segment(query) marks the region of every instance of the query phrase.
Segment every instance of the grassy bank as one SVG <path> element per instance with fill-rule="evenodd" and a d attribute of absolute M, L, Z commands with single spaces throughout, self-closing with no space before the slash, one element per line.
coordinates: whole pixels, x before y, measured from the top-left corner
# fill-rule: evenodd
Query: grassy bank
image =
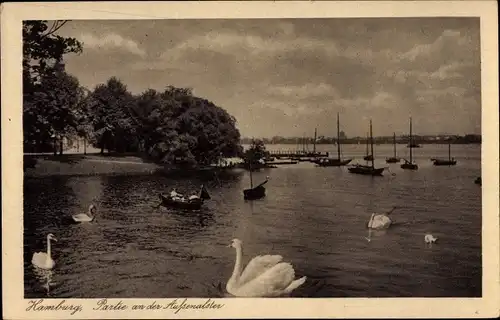
<path fill-rule="evenodd" d="M 102 155 L 98 153 L 94 154 L 65 154 L 55 156 L 51 154 L 24 154 L 24 175 L 27 177 L 36 177 L 66 175 L 72 176 L 109 175 L 132 174 L 150 174 L 160 172 L 164 174 L 185 175 L 207 173 L 219 169 L 213 166 L 189 169 L 183 168 L 162 166 L 151 162 L 148 162 L 139 157 L 131 155 L 120 155 L 106 154 Z M 230 164 L 236 161 L 233 159 L 228 159 Z"/>
<path fill-rule="evenodd" d="M 24 172 L 25 176 L 34 177 L 60 175 L 88 175 L 115 174 L 152 173 L 163 168 L 157 164 L 145 162 L 142 158 L 131 156 L 122 156 L 102 155 L 94 154 L 90 155 L 72 154 L 58 156 L 48 155 L 24 155 L 25 168 Z"/>

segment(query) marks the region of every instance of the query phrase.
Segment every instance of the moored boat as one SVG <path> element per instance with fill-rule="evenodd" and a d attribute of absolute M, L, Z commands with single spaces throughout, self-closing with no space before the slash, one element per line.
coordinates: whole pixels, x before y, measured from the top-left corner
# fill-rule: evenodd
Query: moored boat
<path fill-rule="evenodd" d="M 396 136 L 394 132 L 393 134 L 393 156 L 386 159 L 386 163 L 399 163 L 401 159 L 400 158 L 396 156 Z"/>
<path fill-rule="evenodd" d="M 442 159 L 432 158 L 431 161 L 433 161 L 433 165 L 436 166 L 452 166 L 457 164 L 457 161 L 453 158 L 451 158 L 451 144 L 449 141 L 448 146 L 448 159 Z"/>
<path fill-rule="evenodd" d="M 353 160 L 351 159 L 346 159 L 342 160 L 341 157 L 341 151 L 340 132 L 340 128 L 339 113 L 337 113 L 337 158 L 323 158 L 317 159 L 313 162 L 315 162 L 317 166 L 323 167 L 344 166 L 348 164 Z"/>
<path fill-rule="evenodd" d="M 385 168 L 375 168 L 371 166 L 364 165 L 358 164 L 356 164 L 348 168 L 349 172 L 351 173 L 367 175 L 378 176 L 382 176 Z"/>
<path fill-rule="evenodd" d="M 366 161 L 370 161 L 374 160 L 373 155 L 371 154 L 369 154 L 369 149 L 370 141 L 368 133 L 367 132 L 366 147 L 366 155 L 362 158 Z"/>
<path fill-rule="evenodd" d="M 401 168 L 407 170 L 418 170 L 418 165 L 415 163 L 413 163 L 413 155 L 412 148 L 414 147 L 410 147 L 410 156 L 409 160 L 405 159 L 402 159 L 406 162 L 400 165 Z M 412 132 L 412 119 L 410 116 L 409 132 L 410 130 L 409 141 L 409 145 L 412 145 L 413 143 Z"/>
<path fill-rule="evenodd" d="M 266 180 L 254 188 L 251 181 L 251 188 L 243 190 L 244 198 L 246 200 L 255 200 L 263 198 L 266 194 L 266 190 L 264 186 L 268 181 L 270 177 L 266 177 Z"/>
<path fill-rule="evenodd" d="M 382 176 L 382 174 L 385 168 L 375 168 L 373 154 L 374 154 L 373 145 L 372 123 L 371 119 L 370 122 L 370 142 L 372 159 L 371 160 L 371 166 L 367 165 L 356 164 L 348 168 L 349 173 L 358 174 L 376 176 Z"/>

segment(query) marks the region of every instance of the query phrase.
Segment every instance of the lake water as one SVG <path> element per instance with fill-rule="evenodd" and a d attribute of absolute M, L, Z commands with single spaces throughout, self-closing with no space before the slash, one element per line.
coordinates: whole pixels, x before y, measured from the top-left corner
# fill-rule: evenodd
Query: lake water
<path fill-rule="evenodd" d="M 452 155 L 459 161 L 456 167 L 433 167 L 429 157 L 447 157 L 448 146 L 428 145 L 414 150 L 419 171 L 404 171 L 396 164 L 384 164 L 384 157 L 392 155 L 392 145 L 375 146 L 376 166 L 389 166 L 382 178 L 350 174 L 345 167 L 319 168 L 310 163 L 283 166 L 254 173 L 254 183 L 270 175 L 266 199 L 250 202 L 243 201 L 242 190 L 249 186 L 249 174 L 244 171 L 190 178 L 174 178 L 158 174 L 152 175 L 26 178 L 24 189 L 24 221 L 25 297 L 103 298 L 219 297 L 222 293 L 216 288 L 221 282 L 223 288 L 231 274 L 235 259 L 235 250 L 227 247 L 233 237 L 243 240 L 245 262 L 258 254 L 279 254 L 294 265 L 297 276 L 307 275 L 308 281 L 292 295 L 306 297 L 481 297 L 481 187 L 473 183 L 480 174 L 480 145 L 453 145 Z M 179 191 L 197 190 L 205 182 L 212 197 L 200 212 L 189 213 L 154 207 L 158 202 L 157 193 L 170 191 L 174 186 Z M 32 252 L 45 251 L 47 233 L 53 233 L 59 241 L 51 246 L 56 266 L 52 271 L 41 274 L 31 267 Z M 372 242 L 367 241 L 366 224 L 372 212 L 386 212 L 394 206 L 401 206 L 391 214 L 395 224 L 385 232 L 372 233 Z M 81 225 L 66 223 L 72 214 L 85 212 L 91 200 L 98 205 L 99 215 L 96 222 Z M 355 156 L 359 159 L 364 153 L 364 145 L 345 145 L 344 156 Z M 425 244 L 423 236 L 429 232 L 440 239 L 431 246 Z M 335 146 L 318 146 L 318 150 L 334 152 Z M 399 156 L 406 156 L 408 149 L 401 145 L 398 149 Z"/>

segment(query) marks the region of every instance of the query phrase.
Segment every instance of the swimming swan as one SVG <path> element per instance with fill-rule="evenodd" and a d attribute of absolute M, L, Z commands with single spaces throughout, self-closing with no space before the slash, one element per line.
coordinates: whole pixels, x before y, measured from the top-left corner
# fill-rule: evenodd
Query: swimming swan
<path fill-rule="evenodd" d="M 426 234 L 424 238 L 424 239 L 427 244 L 431 244 L 437 241 L 439 239 L 430 234 Z"/>
<path fill-rule="evenodd" d="M 50 241 L 52 240 L 57 242 L 57 240 L 54 236 L 54 235 L 50 233 L 50 234 L 47 235 L 47 252 L 38 252 L 34 253 L 32 260 L 32 264 L 37 267 L 48 270 L 52 269 L 55 265 L 54 261 L 51 257 L 51 243 Z"/>
<path fill-rule="evenodd" d="M 242 242 L 238 239 L 233 239 L 231 244 L 227 247 L 232 247 L 236 249 L 236 259 L 233 273 L 226 286 L 227 292 L 234 296 L 241 297 L 275 297 L 288 294 L 303 284 L 307 280 L 305 276 L 299 279 L 295 280 L 295 271 L 290 263 L 282 262 L 283 257 L 279 255 L 267 255 L 254 257 L 248 264 L 244 270 L 242 264 Z"/>
<path fill-rule="evenodd" d="M 372 214 L 368 223 L 368 228 L 371 229 L 384 229 L 389 228 L 392 223 L 392 221 L 389 217 L 388 215 L 393 212 L 396 208 L 397 207 L 393 207 L 389 212 L 382 214 L 376 214 L 374 213 Z"/>
<path fill-rule="evenodd" d="M 385 229 L 389 227 L 391 225 L 392 221 L 387 215 L 383 214 L 377 214 L 373 213 L 368 223 L 368 228 L 371 229 Z"/>
<path fill-rule="evenodd" d="M 95 219 L 95 215 L 97 211 L 97 210 L 94 204 L 89 205 L 88 214 L 76 214 L 72 216 L 73 220 L 76 222 L 90 222 L 94 220 Z"/>

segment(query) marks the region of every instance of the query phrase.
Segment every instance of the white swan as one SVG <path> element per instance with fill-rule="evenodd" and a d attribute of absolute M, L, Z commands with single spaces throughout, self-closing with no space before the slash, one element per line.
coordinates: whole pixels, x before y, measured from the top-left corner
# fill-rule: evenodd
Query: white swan
<path fill-rule="evenodd" d="M 295 271 L 290 263 L 282 262 L 283 258 L 279 255 L 271 255 L 257 256 L 250 261 L 244 271 L 242 264 L 242 242 L 238 239 L 233 239 L 230 246 L 236 249 L 236 259 L 233 273 L 226 286 L 227 292 L 234 296 L 241 297 L 275 297 L 288 294 L 303 284 L 307 280 L 305 276 L 299 279 L 295 280 Z"/>
<path fill-rule="evenodd" d="M 96 206 L 93 204 L 92 203 L 89 207 L 88 212 L 87 214 L 76 214 L 72 216 L 73 220 L 76 222 L 90 222 L 94 220 L 95 219 L 95 215 L 97 211 Z"/>
<path fill-rule="evenodd" d="M 34 253 L 32 260 L 32 264 L 37 267 L 48 270 L 53 268 L 55 265 L 55 263 L 51 256 L 51 243 L 50 241 L 52 240 L 57 242 L 57 240 L 54 236 L 54 235 L 50 233 L 50 234 L 47 235 L 47 252 L 38 252 Z"/>
<path fill-rule="evenodd" d="M 427 244 L 431 244 L 437 241 L 439 239 L 435 237 L 431 234 L 426 234 L 424 238 L 424 239 Z"/>
<path fill-rule="evenodd" d="M 371 229 L 384 229 L 388 228 L 392 224 L 392 220 L 385 214 L 377 214 L 373 213 L 368 223 L 368 228 Z"/>
<path fill-rule="evenodd" d="M 394 211 L 397 207 L 393 207 L 389 212 L 382 214 L 376 214 L 374 213 L 372 214 L 368 223 L 368 228 L 371 229 L 385 229 L 389 228 L 392 223 L 392 221 L 389 217 L 388 215 Z"/>

